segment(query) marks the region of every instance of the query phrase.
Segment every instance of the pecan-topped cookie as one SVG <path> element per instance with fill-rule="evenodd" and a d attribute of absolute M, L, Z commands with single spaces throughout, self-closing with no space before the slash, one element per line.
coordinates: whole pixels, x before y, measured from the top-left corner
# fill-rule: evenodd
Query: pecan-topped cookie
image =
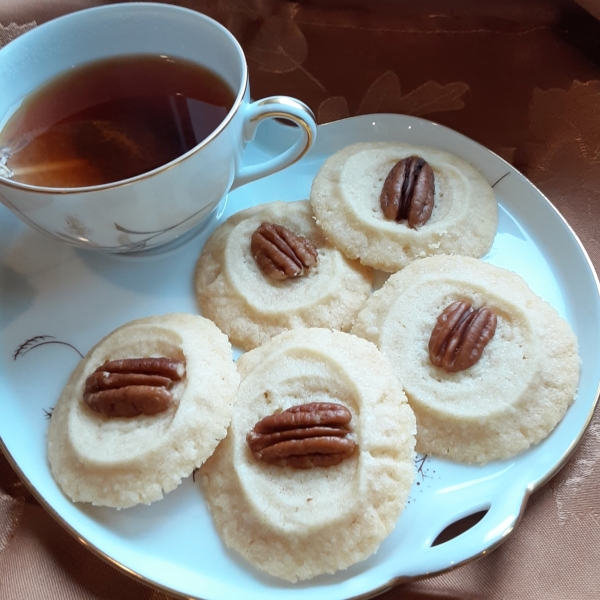
<path fill-rule="evenodd" d="M 348 331 L 371 292 L 372 273 L 370 269 L 348 259 L 329 243 L 316 224 L 308 201 L 265 203 L 234 214 L 214 232 L 204 246 L 195 272 L 195 286 L 201 313 L 212 320 L 229 336 L 232 343 L 248 351 L 283 331 L 304 327 L 328 327 Z"/>
<path fill-rule="evenodd" d="M 457 256 L 439 256 L 415 261 L 389 279 L 369 300 L 357 319 L 352 332 L 375 343 L 391 362 L 418 420 L 417 451 L 469 463 L 480 463 L 510 457 L 543 440 L 560 421 L 574 398 L 579 376 L 577 341 L 570 327 L 551 306 L 536 295 L 519 275 L 473 258 Z"/>
<path fill-rule="evenodd" d="M 372 555 L 395 525 L 405 505 L 414 475 L 415 420 L 400 384 L 388 362 L 372 343 L 346 333 L 316 327 L 286 332 L 240 357 L 238 364 L 241 380 L 228 435 L 200 471 L 201 485 L 217 529 L 226 544 L 258 568 L 274 576 L 294 582 L 343 569 Z"/>
<path fill-rule="evenodd" d="M 481 257 L 490 249 L 497 229 L 497 205 L 493 190 L 481 174 L 468 163 L 449 153 L 434 148 L 410 146 L 406 143 L 357 143 L 336 153 L 323 164 L 312 185 L 310 198 L 315 217 L 328 239 L 348 257 L 369 266 L 389 272 L 396 272 L 414 260 L 432 255 L 453 254 Z"/>
<path fill-rule="evenodd" d="M 227 338 L 213 323 L 203 317 L 186 314 L 170 314 L 132 321 L 109 334 L 90 351 L 74 371 L 54 409 L 48 430 L 48 455 L 52 474 L 66 495 L 75 501 L 124 508 L 140 503 L 151 503 L 173 489 L 211 454 L 226 432 L 239 379 Z"/>

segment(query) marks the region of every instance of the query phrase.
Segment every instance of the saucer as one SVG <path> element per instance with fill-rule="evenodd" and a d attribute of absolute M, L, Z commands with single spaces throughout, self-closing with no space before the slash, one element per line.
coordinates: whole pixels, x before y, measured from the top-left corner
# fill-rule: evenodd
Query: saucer
<path fill-rule="evenodd" d="M 317 143 L 304 159 L 283 171 L 234 190 L 208 227 L 164 251 L 142 255 L 100 255 L 59 243 L 27 228 L 8 211 L 0 210 L 0 390 L 4 413 L 0 422 L 1 445 L 9 460 L 45 508 L 92 551 L 147 583 L 173 594 L 208 600 L 236 598 L 268 600 L 302 598 L 339 600 L 373 595 L 397 583 L 441 572 L 486 554 L 504 540 L 519 521 L 531 492 L 547 482 L 565 463 L 586 430 L 597 402 L 600 377 L 600 300 L 597 276 L 583 247 L 570 227 L 545 197 L 513 167 L 482 146 L 456 132 L 425 120 L 399 115 L 365 115 L 319 127 Z M 292 201 L 307 198 L 313 177 L 329 154 L 358 141 L 396 141 L 436 147 L 454 153 L 474 165 L 493 186 L 499 203 L 499 226 L 493 247 L 483 260 L 517 272 L 570 323 L 578 338 L 582 363 L 579 393 L 563 420 L 545 441 L 512 459 L 475 467 L 419 455 L 411 497 L 395 528 L 374 556 L 341 572 L 292 585 L 260 573 L 224 546 L 215 530 L 198 484 L 190 477 L 158 503 L 119 511 L 69 502 L 52 479 L 46 457 L 47 418 L 77 361 L 103 336 L 131 319 L 171 312 L 197 312 L 193 283 L 194 266 L 207 236 L 228 216 L 250 206 L 276 200 Z M 276 122 L 263 125 L 245 157 L 248 162 L 276 153 L 294 132 Z M 438 536 L 447 526 L 475 513 L 486 513 L 473 527 L 449 541 L 433 545 Z"/>

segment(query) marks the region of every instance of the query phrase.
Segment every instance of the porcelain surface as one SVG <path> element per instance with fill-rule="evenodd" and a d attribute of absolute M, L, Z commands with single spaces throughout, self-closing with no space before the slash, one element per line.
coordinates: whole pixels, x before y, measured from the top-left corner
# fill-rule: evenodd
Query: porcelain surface
<path fill-rule="evenodd" d="M 586 429 L 597 401 L 600 378 L 600 302 L 597 277 L 579 240 L 547 199 L 521 174 L 489 150 L 451 130 L 417 118 L 394 115 L 366 115 L 319 127 L 318 141 L 308 155 L 290 168 L 232 191 L 209 225 L 195 236 L 166 250 L 132 255 L 104 255 L 74 248 L 33 232 L 7 211 L 0 210 L 0 391 L 3 409 L 0 432 L 4 450 L 47 509 L 64 525 L 94 551 L 147 582 L 185 597 L 219 600 L 231 598 L 337 600 L 370 596 L 398 582 L 439 572 L 484 555 L 504 540 L 517 524 L 531 492 L 545 483 L 566 461 Z M 65 498 L 51 477 L 46 458 L 47 417 L 77 361 L 103 336 L 128 320 L 172 311 L 197 312 L 192 280 L 196 260 L 208 235 L 228 216 L 251 205 L 278 200 L 292 201 L 307 198 L 313 177 L 328 155 L 355 141 L 397 141 L 434 146 L 455 153 L 475 165 L 493 186 L 499 202 L 499 227 L 492 249 L 483 259 L 518 273 L 572 325 L 579 341 L 582 362 L 580 388 L 574 403 L 553 433 L 539 445 L 510 460 L 494 462 L 480 468 L 422 456 L 416 462 L 417 475 L 409 501 L 394 530 L 373 557 L 333 576 L 324 576 L 293 586 L 263 575 L 225 548 L 215 531 L 198 484 L 190 477 L 160 502 L 121 511 L 74 504 Z M 246 166 L 273 157 L 293 141 L 294 131 L 275 122 L 265 123 L 246 153 Z M 461 518 L 486 509 L 486 516 L 468 531 L 446 543 L 431 546 L 442 530 Z"/>

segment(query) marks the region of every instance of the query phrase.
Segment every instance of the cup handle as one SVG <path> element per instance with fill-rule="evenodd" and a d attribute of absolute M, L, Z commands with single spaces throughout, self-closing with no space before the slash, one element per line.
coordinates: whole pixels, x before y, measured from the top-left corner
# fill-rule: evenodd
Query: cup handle
<path fill-rule="evenodd" d="M 304 156 L 314 143 L 317 133 L 317 128 L 314 115 L 311 109 L 301 101 L 285 96 L 273 96 L 256 101 L 247 106 L 243 129 L 245 139 L 248 143 L 253 139 L 258 126 L 263 120 L 271 118 L 280 118 L 292 121 L 299 126 L 301 133 L 300 139 L 290 148 L 276 157 L 255 165 L 243 167 L 239 170 L 233 182 L 232 190 L 249 182 L 280 170 L 294 163 Z"/>

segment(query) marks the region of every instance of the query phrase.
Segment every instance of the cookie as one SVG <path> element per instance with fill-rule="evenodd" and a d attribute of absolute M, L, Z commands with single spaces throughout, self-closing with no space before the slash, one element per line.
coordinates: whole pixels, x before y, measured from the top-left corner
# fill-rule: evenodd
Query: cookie
<path fill-rule="evenodd" d="M 512 457 L 544 439 L 561 420 L 575 396 L 579 377 L 579 360 L 576 337 L 570 327 L 547 302 L 538 297 L 517 274 L 469 257 L 449 256 L 427 258 L 414 262 L 389 278 L 382 288 L 373 295 L 359 316 L 352 332 L 374 342 L 390 361 L 403 386 L 417 419 L 417 451 L 468 463 L 480 463 Z M 471 323 L 469 333 L 450 328 L 449 306 L 460 300 L 471 307 L 464 316 L 480 314 L 483 320 Z M 495 331 L 489 339 L 490 313 L 495 315 Z M 447 352 L 439 361 L 439 350 Z M 457 341 L 456 355 L 451 347 Z M 485 316 L 484 306 L 492 311 Z M 447 319 L 439 317 L 444 311 Z"/>
<path fill-rule="evenodd" d="M 371 270 L 349 260 L 328 242 L 316 224 L 308 200 L 290 203 L 278 202 L 260 205 L 234 214 L 214 232 L 205 245 L 197 265 L 195 283 L 201 314 L 211 319 L 229 336 L 232 343 L 248 350 L 265 342 L 278 333 L 301 327 L 327 327 L 348 331 L 371 292 L 372 275 Z M 275 279 L 263 271 L 251 252 L 252 234 L 265 222 L 282 226 L 297 236 L 302 236 L 314 244 L 318 254 L 318 264 L 304 270 L 303 276 Z"/>
<path fill-rule="evenodd" d="M 200 481 L 217 529 L 225 543 L 259 569 L 292 582 L 343 569 L 372 555 L 393 528 L 406 502 L 414 475 L 414 446 L 415 420 L 399 382 L 385 359 L 373 344 L 346 333 L 316 328 L 294 330 L 277 336 L 262 346 L 243 355 L 238 362 L 241 382 L 228 435 L 200 471 Z M 261 420 L 274 414 L 280 419 L 284 411 L 307 403 L 335 403 L 351 414 L 347 432 L 355 444 L 351 455 L 335 465 L 300 468 L 267 462 L 254 457 L 246 438 Z"/>
<path fill-rule="evenodd" d="M 232 405 L 239 381 L 229 342 L 213 323 L 203 317 L 184 314 L 171 314 L 137 320 L 120 327 L 97 344 L 79 364 L 71 376 L 53 412 L 48 431 L 48 457 L 53 476 L 65 494 L 74 501 L 121 508 L 154 502 L 176 487 L 211 455 L 220 440 L 225 437 L 231 416 Z M 161 412 L 127 417 L 109 415 L 133 404 L 95 401 L 104 396 L 88 393 L 95 370 L 108 362 L 142 357 L 159 358 L 179 364 L 179 379 L 170 385 L 171 403 Z M 108 373 L 101 368 L 99 377 L 107 381 Z"/>
<path fill-rule="evenodd" d="M 466 162 L 446 152 L 432 148 L 418 147 L 397 143 L 360 143 L 345 148 L 329 158 L 319 171 L 312 185 L 310 199 L 318 223 L 329 240 L 349 258 L 358 259 L 364 264 L 388 272 L 396 272 L 417 258 L 442 254 L 455 254 L 480 257 L 490 250 L 497 227 L 497 205 L 493 191 L 481 174 Z M 387 176 L 397 162 L 411 156 L 421 157 L 431 166 L 435 183 L 435 192 L 432 196 L 433 206 L 429 219 L 423 223 L 387 218 L 384 214 L 380 198 Z"/>

